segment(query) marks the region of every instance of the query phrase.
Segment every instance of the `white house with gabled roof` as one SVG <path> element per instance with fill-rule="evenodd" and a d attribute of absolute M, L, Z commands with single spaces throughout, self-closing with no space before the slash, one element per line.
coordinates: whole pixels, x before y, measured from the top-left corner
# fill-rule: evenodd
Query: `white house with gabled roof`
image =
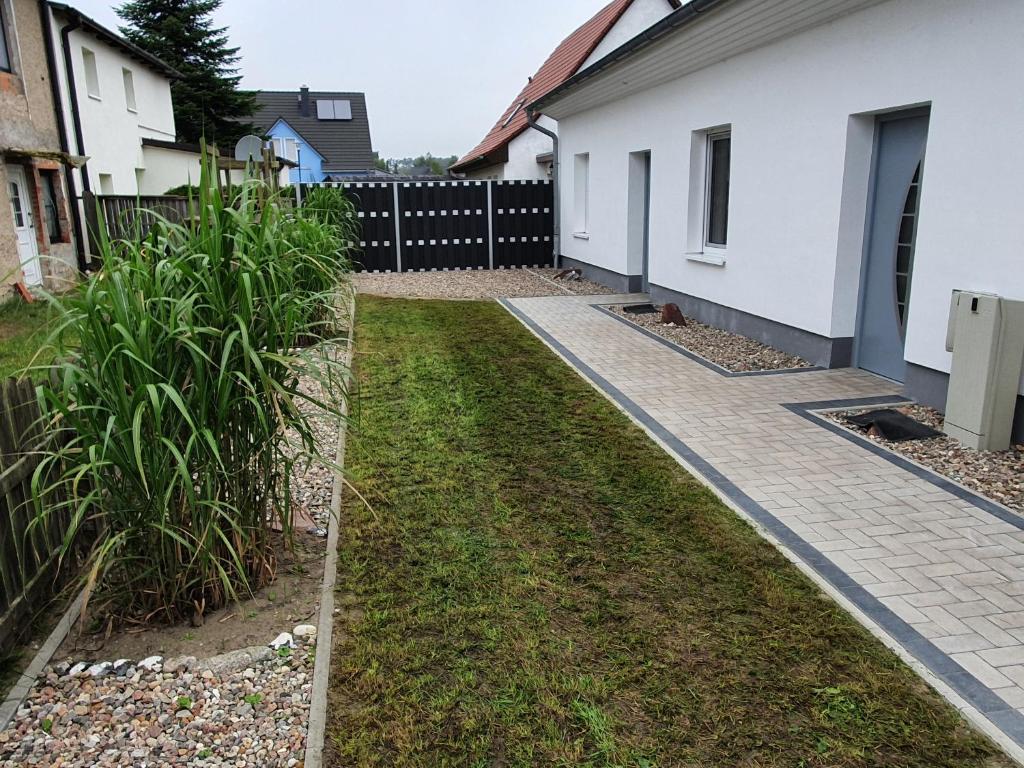
<path fill-rule="evenodd" d="M 460 176 L 473 179 L 546 179 L 551 175 L 553 140 L 545 133 L 529 128 L 525 107 L 562 83 L 576 72 L 606 55 L 679 7 L 681 0 L 613 0 L 561 42 L 513 100 L 481 142 L 456 162 L 449 170 Z M 544 129 L 557 133 L 557 121 L 542 115 L 537 122 Z"/>
<path fill-rule="evenodd" d="M 952 291 L 965 289 L 1024 300 L 1024 221 L 1020 180 L 1024 174 L 1024 100 L 1019 98 L 1024 70 L 1024 2 L 1008 0 L 693 0 L 527 106 L 558 122 L 561 151 L 562 261 L 620 290 L 648 289 L 655 301 L 672 302 L 704 322 L 754 337 L 823 366 L 856 366 L 903 383 L 909 396 L 942 409 L 952 360 L 946 339 Z M 1016 435 L 1024 434 L 1024 400 L 1018 398 Z"/>

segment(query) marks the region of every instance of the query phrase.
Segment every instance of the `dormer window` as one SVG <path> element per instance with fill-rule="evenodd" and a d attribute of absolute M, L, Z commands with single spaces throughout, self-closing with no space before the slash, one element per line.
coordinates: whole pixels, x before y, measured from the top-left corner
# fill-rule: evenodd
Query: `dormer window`
<path fill-rule="evenodd" d="M 320 99 L 316 101 L 317 113 L 318 120 L 352 120 L 351 102 L 348 100 L 330 100 Z"/>

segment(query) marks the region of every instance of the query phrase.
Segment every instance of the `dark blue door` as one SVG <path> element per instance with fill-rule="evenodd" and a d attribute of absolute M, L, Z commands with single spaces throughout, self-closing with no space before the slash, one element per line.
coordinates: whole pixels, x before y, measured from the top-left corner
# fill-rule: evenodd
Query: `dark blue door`
<path fill-rule="evenodd" d="M 903 381 L 905 368 L 904 343 L 911 287 L 920 195 L 928 130 L 928 114 L 919 114 L 912 116 L 879 118 L 877 125 L 876 142 L 865 266 L 862 277 L 856 346 L 857 366 L 898 381 Z"/>

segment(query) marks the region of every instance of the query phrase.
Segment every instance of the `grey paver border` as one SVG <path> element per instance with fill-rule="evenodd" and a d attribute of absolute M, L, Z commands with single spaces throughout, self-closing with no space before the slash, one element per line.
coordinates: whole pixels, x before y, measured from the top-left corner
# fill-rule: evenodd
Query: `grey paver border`
<path fill-rule="evenodd" d="M 607 309 L 608 306 L 618 306 L 623 302 L 615 302 L 611 304 L 594 303 L 590 306 L 676 352 L 712 371 L 724 377 L 731 378 L 786 375 L 814 372 L 827 370 L 819 366 L 766 370 L 744 371 L 731 371 L 674 342 Z"/>
<path fill-rule="evenodd" d="M 803 563 L 822 582 L 847 602 L 891 640 L 890 647 L 901 649 L 968 705 L 965 714 L 1001 743 L 1018 762 L 1024 761 L 1024 715 L 1010 705 L 926 638 L 780 520 L 745 493 L 723 474 L 601 375 L 581 360 L 525 313 L 502 298 L 500 304 L 656 439 L 735 508 L 756 524 L 793 559 Z M 885 398 L 867 398 L 858 400 L 830 401 L 844 403 L 841 407 L 876 404 Z M 807 406 L 822 406 L 822 402 L 803 405 L 808 410 Z M 827 409 L 831 403 L 827 402 L 819 410 Z M 982 719 L 974 719 L 972 710 Z"/>
<path fill-rule="evenodd" d="M 26 668 L 20 673 L 17 681 L 11 688 L 0 707 L 0 731 L 6 730 L 45 667 L 50 661 L 67 636 L 80 613 L 86 590 L 82 589 L 65 610 L 58 622 Z"/>

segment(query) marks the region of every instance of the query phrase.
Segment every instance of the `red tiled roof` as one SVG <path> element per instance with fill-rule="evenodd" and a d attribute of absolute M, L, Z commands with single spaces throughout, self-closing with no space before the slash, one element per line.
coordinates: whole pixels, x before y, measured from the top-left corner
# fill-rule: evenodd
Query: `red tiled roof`
<path fill-rule="evenodd" d="M 479 144 L 450 168 L 454 171 L 461 171 L 505 149 L 511 140 L 528 128 L 525 111 L 521 107 L 540 98 L 574 74 L 629 6 L 633 0 L 613 0 L 593 17 L 567 37 L 553 52 L 505 111 L 495 125 Z"/>

